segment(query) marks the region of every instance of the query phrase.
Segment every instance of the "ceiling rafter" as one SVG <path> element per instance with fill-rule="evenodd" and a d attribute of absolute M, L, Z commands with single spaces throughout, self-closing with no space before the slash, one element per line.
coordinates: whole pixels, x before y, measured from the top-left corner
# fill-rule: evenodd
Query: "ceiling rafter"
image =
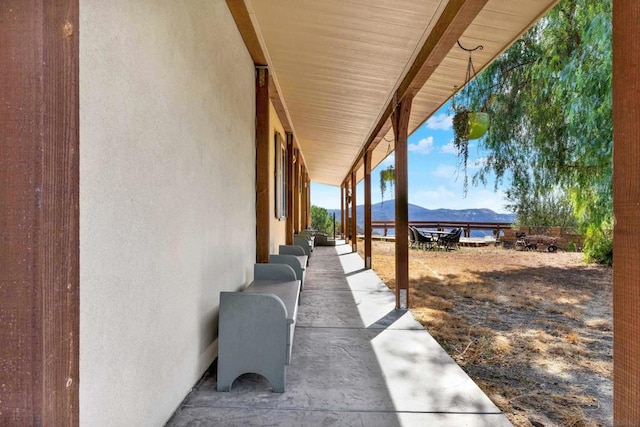
<path fill-rule="evenodd" d="M 482 10 L 489 0 L 452 0 L 448 3 L 399 86 L 391 101 L 387 103 L 386 107 L 377 124 L 353 163 L 347 176 L 350 176 L 352 170 L 358 170 L 363 166 L 364 152 L 374 150 L 391 128 L 390 118 L 394 108 L 405 96 L 409 95 L 413 96 L 421 89 L 440 63 L 446 56 L 459 38 Z"/>

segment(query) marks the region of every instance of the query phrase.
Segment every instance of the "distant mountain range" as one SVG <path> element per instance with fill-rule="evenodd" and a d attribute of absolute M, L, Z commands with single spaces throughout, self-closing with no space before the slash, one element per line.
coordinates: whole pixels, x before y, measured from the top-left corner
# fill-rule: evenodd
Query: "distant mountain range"
<path fill-rule="evenodd" d="M 503 214 L 497 213 L 490 209 L 463 209 L 459 210 L 447 209 L 427 209 L 417 205 L 409 204 L 408 211 L 409 221 L 458 221 L 481 222 L 505 222 L 510 223 L 515 221 L 515 214 Z M 393 221 L 395 216 L 395 200 L 391 200 L 372 205 L 372 221 Z M 358 228 L 364 228 L 364 205 L 359 205 L 356 207 Z M 328 209 L 329 215 L 336 214 L 336 220 L 340 220 L 340 209 Z M 472 236 L 483 236 L 492 232 L 484 232 L 479 230 L 472 231 Z"/>

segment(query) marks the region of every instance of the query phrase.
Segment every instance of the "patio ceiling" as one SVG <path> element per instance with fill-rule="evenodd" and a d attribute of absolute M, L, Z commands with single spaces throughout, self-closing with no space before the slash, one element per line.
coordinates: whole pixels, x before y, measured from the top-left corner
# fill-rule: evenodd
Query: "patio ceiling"
<path fill-rule="evenodd" d="M 312 181 L 339 186 L 354 165 L 360 166 L 364 147 L 373 148 L 373 166 L 378 164 L 395 148 L 388 114 L 397 97 L 409 92 L 415 93 L 408 131 L 413 132 L 451 97 L 453 87 L 464 84 L 468 55 L 456 45 L 458 39 L 466 47 L 484 46 L 473 54 L 474 64 L 478 72 L 492 61 L 555 4 L 557 0 L 318 0 L 226 0 L 255 62 L 268 65 L 278 97 L 274 100 L 287 129 L 293 132 L 300 146 Z M 363 168 L 358 168 L 358 180 L 363 177 Z"/>

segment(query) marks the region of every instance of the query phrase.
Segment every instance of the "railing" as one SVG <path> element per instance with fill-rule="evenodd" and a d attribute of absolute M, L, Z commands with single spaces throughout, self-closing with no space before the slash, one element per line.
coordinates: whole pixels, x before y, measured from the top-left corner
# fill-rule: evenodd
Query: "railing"
<path fill-rule="evenodd" d="M 503 230 L 512 228 L 512 224 L 503 222 L 476 222 L 454 221 L 409 221 L 409 225 L 421 229 L 433 229 L 440 230 L 456 228 L 462 228 L 465 237 L 470 237 L 471 230 L 492 230 L 494 237 L 499 237 L 501 232 Z M 382 229 L 386 237 L 389 230 L 395 228 L 395 221 L 372 221 L 372 229 Z"/>

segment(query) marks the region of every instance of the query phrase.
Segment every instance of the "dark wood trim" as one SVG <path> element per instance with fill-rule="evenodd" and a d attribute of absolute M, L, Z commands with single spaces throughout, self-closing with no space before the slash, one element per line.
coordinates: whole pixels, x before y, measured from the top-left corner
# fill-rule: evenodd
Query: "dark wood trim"
<path fill-rule="evenodd" d="M 357 252 L 357 204 L 356 171 L 352 170 L 350 183 L 351 185 L 351 232 L 352 240 L 351 238 L 352 248 L 352 252 Z"/>
<path fill-rule="evenodd" d="M 269 156 L 272 138 L 269 121 L 269 95 L 268 90 L 269 70 L 264 67 L 257 67 L 256 73 L 256 166 L 256 263 L 268 263 L 270 250 L 270 205 L 269 176 L 270 167 Z"/>
<path fill-rule="evenodd" d="M 640 223 L 638 208 L 640 201 L 640 144 L 640 123 L 638 119 L 640 86 L 640 43 L 637 37 L 637 30 L 640 19 L 640 10 L 635 2 L 628 0 L 613 3 L 613 122 L 614 136 L 613 165 L 614 213 L 615 217 L 614 236 L 613 304 L 614 310 L 614 425 L 640 425 L 640 342 L 637 337 L 640 326 L 640 317 L 638 313 L 640 306 L 640 241 L 637 236 Z"/>
<path fill-rule="evenodd" d="M 341 238 L 344 238 L 345 226 L 344 227 L 345 216 L 344 211 L 345 201 L 345 197 L 344 184 L 341 184 L 340 189 L 340 234 Z"/>
<path fill-rule="evenodd" d="M 299 150 L 296 148 L 294 148 L 294 159 L 295 161 L 293 170 L 294 174 L 293 179 L 293 223 L 294 233 L 298 233 L 300 230 L 300 165 Z"/>
<path fill-rule="evenodd" d="M 311 181 L 310 176 L 307 172 L 307 226 L 310 227 L 311 225 Z"/>
<path fill-rule="evenodd" d="M 266 66 L 267 62 L 252 24 L 249 13 L 243 0 L 225 0 L 247 49 L 255 65 Z"/>
<path fill-rule="evenodd" d="M 302 224 L 300 224 L 300 228 L 305 229 L 310 225 L 309 217 L 309 189 L 307 169 L 303 162 L 301 171 L 302 179 L 302 204 L 301 202 L 302 210 Z"/>
<path fill-rule="evenodd" d="M 286 198 L 287 202 L 286 223 L 286 245 L 293 245 L 294 226 L 294 189 L 295 185 L 294 180 L 294 141 L 293 134 L 288 131 L 286 135 L 287 145 L 287 169 L 286 173 L 287 187 L 287 194 Z"/>
<path fill-rule="evenodd" d="M 396 144 L 395 151 L 395 232 L 396 236 L 395 243 L 396 285 L 396 308 L 405 308 L 409 309 L 409 264 L 408 259 L 409 255 L 408 216 L 408 148 L 407 144 L 408 136 L 408 127 L 411 109 L 411 104 L 413 97 L 409 94 L 403 98 L 392 114 L 392 122 Z M 406 307 L 401 296 L 402 289 L 406 291 Z"/>
<path fill-rule="evenodd" d="M 374 150 L 392 126 L 390 118 L 398 102 L 408 95 L 412 97 L 418 92 L 455 44 L 458 39 L 468 27 L 486 4 L 489 0 L 450 0 L 420 50 L 409 70 L 403 79 L 394 98 L 386 105 L 383 113 L 352 165 L 351 170 L 357 170 L 363 162 L 364 153 L 369 150 Z"/>
<path fill-rule="evenodd" d="M 79 422 L 79 169 L 79 6 L 77 0 L 60 0 L 56 2 L 32 1 L 5 1 L 0 14 L 0 103 L 2 110 L 0 117 L 0 196 L 2 208 L 0 212 L 0 272 L 0 420 L 0 425 L 52 425 L 77 426 Z"/>
<path fill-rule="evenodd" d="M 364 157 L 364 196 L 365 200 L 364 207 L 364 241 L 365 269 L 372 269 L 372 228 L 371 187 L 371 157 L 372 153 L 370 151 L 366 151 Z"/>

